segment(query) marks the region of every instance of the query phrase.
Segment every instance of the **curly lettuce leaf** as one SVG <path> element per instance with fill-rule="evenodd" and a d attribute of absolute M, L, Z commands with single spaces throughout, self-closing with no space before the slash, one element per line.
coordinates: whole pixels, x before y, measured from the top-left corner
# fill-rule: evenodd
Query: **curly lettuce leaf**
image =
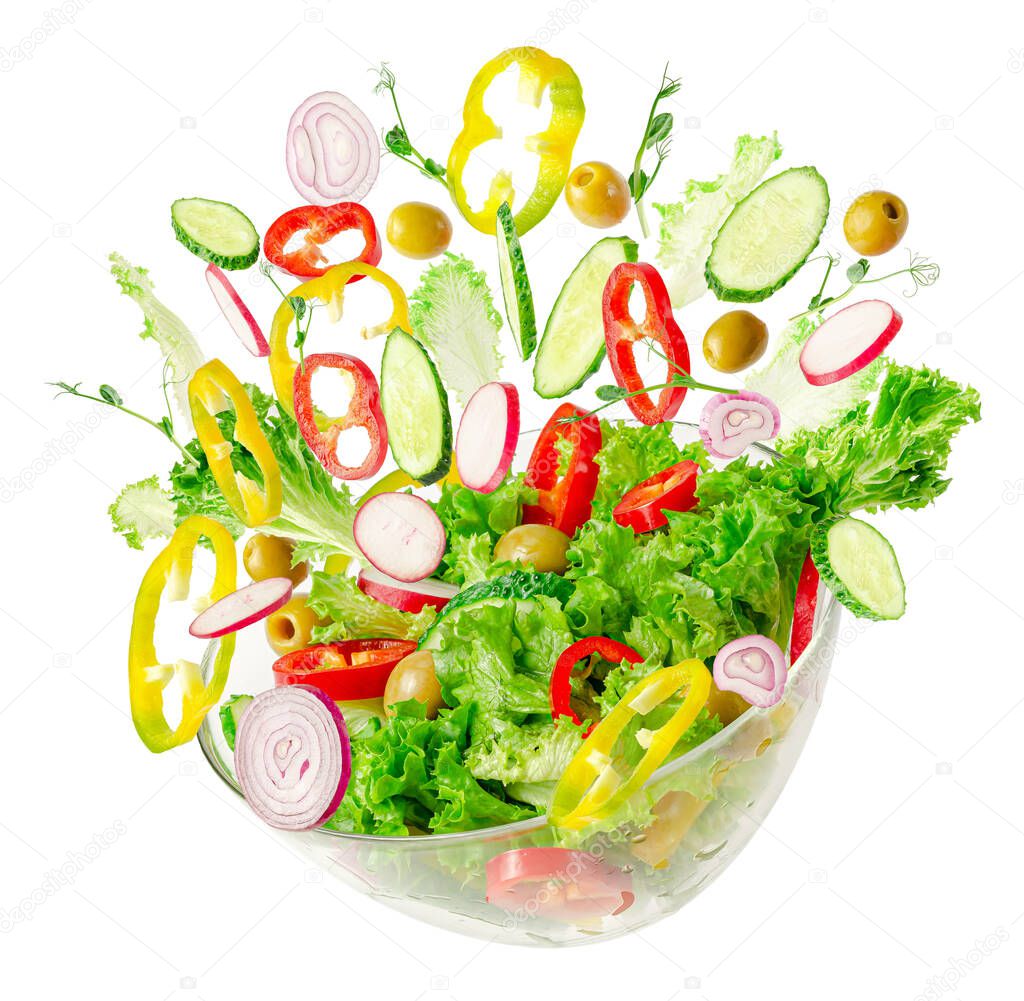
<path fill-rule="evenodd" d="M 366 595 L 359 588 L 354 577 L 314 571 L 308 601 L 309 607 L 320 616 L 331 620 L 329 624 L 315 628 L 312 635 L 313 642 L 323 643 L 341 640 L 369 638 L 390 638 L 417 641 L 433 623 L 437 613 L 433 606 L 426 606 L 418 613 L 403 612 Z"/>
<path fill-rule="evenodd" d="M 736 139 L 732 164 L 729 171 L 709 182 L 691 181 L 687 184 L 681 202 L 653 205 L 661 216 L 658 259 L 674 307 L 679 308 L 701 297 L 707 290 L 704 272 L 714 238 L 735 204 L 756 187 L 772 163 L 781 155 L 782 148 L 775 132 L 771 137 L 743 135 Z"/>
<path fill-rule="evenodd" d="M 151 539 L 168 537 L 175 529 L 175 504 L 170 494 L 161 487 L 156 475 L 126 486 L 111 505 L 108 510 L 115 532 L 120 533 L 131 548 L 142 549 L 144 542 Z"/>
<path fill-rule="evenodd" d="M 499 377 L 502 361 L 498 346 L 498 334 L 503 320 L 494 305 L 485 274 L 475 269 L 473 263 L 464 257 L 447 252 L 441 261 L 428 268 L 421 277 L 420 284 L 409 298 L 409 311 L 412 333 L 433 355 L 443 381 L 463 406 L 480 386 Z"/>

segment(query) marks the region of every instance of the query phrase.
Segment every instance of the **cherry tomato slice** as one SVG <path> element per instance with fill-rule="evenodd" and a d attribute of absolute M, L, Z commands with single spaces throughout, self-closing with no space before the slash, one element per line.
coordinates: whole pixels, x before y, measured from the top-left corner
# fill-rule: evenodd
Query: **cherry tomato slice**
<path fill-rule="evenodd" d="M 626 493 L 613 511 L 613 520 L 621 526 L 633 528 L 635 532 L 642 533 L 663 527 L 668 523 L 665 511 L 688 511 L 697 505 L 695 490 L 700 468 L 695 462 L 685 460 L 655 474 Z"/>
<path fill-rule="evenodd" d="M 315 645 L 287 654 L 276 661 L 272 668 L 276 686 L 292 684 L 313 684 L 335 701 L 350 701 L 382 697 L 389 676 L 397 663 L 416 649 L 416 642 L 394 639 L 362 639 Z"/>

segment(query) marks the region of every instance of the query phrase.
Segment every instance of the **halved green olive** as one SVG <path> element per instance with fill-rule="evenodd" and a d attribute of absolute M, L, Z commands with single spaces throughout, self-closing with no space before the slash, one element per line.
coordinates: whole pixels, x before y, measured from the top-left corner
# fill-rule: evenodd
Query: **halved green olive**
<path fill-rule="evenodd" d="M 308 564 L 304 562 L 292 566 L 294 543 L 289 539 L 257 532 L 247 541 L 243 550 L 243 565 L 252 580 L 259 581 L 274 577 L 286 577 L 292 580 L 293 585 L 297 586 L 308 576 Z"/>
<path fill-rule="evenodd" d="M 297 595 L 278 610 L 270 614 L 264 622 L 268 641 L 273 650 L 280 656 L 311 646 L 313 629 L 317 626 L 326 624 L 326 620 L 320 618 L 307 604 L 308 595 Z"/>
<path fill-rule="evenodd" d="M 448 216 L 438 207 L 424 202 L 406 202 L 395 207 L 389 215 L 386 226 L 387 240 L 400 255 L 415 259 L 427 259 L 437 256 L 446 250 L 452 238 L 452 225 Z"/>
<path fill-rule="evenodd" d="M 386 714 L 390 717 L 394 715 L 393 705 L 413 698 L 421 702 L 426 706 L 426 717 L 430 719 L 436 717 L 438 710 L 445 705 L 436 673 L 432 653 L 428 650 L 420 650 L 406 656 L 393 669 L 386 684 L 383 700 Z"/>
<path fill-rule="evenodd" d="M 851 204 L 845 215 L 843 226 L 845 236 L 852 249 L 863 256 L 876 256 L 887 252 L 899 244 L 905 234 L 909 221 L 906 205 L 898 196 L 886 191 L 876 190 L 861 195 Z"/>
<path fill-rule="evenodd" d="M 564 573 L 568 565 L 566 554 L 571 540 L 566 534 L 552 527 L 543 525 L 520 525 L 510 530 L 503 535 L 495 546 L 493 556 L 496 561 L 515 561 L 531 564 L 539 572 Z"/>
<path fill-rule="evenodd" d="M 768 343 L 768 329 L 764 322 L 747 310 L 733 310 L 724 314 L 712 323 L 705 335 L 703 343 L 703 353 L 709 365 L 716 370 L 725 373 L 735 373 L 753 365 L 764 353 Z"/>
<path fill-rule="evenodd" d="M 605 162 L 591 161 L 579 165 L 571 173 L 565 186 L 565 198 L 574 216 L 585 225 L 598 228 L 606 228 L 617 224 L 623 220 L 629 211 L 631 199 L 628 183 L 621 173 Z"/>

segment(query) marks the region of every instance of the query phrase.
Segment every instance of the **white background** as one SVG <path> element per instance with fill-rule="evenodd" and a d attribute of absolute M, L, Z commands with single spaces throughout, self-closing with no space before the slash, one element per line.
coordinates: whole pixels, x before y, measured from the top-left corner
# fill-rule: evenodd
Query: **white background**
<path fill-rule="evenodd" d="M 1004 3 L 670 3 L 575 0 L 546 22 L 559 0 L 500 4 L 79 2 L 67 24 L 48 20 L 43 2 L 6 2 L 0 14 L 2 390 L 3 564 L 0 605 L 5 654 L 0 675 L 0 920 L 42 885 L 48 872 L 116 825 L 117 839 L 0 938 L 0 990 L 5 996 L 128 999 L 348 996 L 498 999 L 536 995 L 734 1001 L 756 997 L 1004 998 L 1019 991 L 1024 920 L 1024 795 L 1020 781 L 1022 553 L 1021 224 L 1024 190 L 1019 124 L 1024 88 L 1024 18 Z M 238 203 L 262 228 L 298 200 L 283 170 L 282 135 L 290 111 L 311 91 L 338 88 L 361 104 L 378 127 L 393 124 L 390 109 L 370 92 L 369 65 L 388 58 L 399 74 L 405 116 L 423 149 L 444 160 L 471 74 L 501 48 L 532 40 L 571 62 L 584 82 L 588 112 L 575 157 L 628 165 L 664 60 L 685 80 L 674 106 L 678 138 L 654 197 L 671 200 L 687 178 L 716 175 L 738 133 L 778 130 L 786 150 L 780 167 L 813 162 L 830 181 L 834 210 L 825 245 L 841 249 L 840 213 L 855 192 L 884 184 L 910 205 L 909 245 L 942 262 L 939 285 L 905 301 L 898 281 L 885 291 L 907 319 L 892 353 L 937 367 L 982 391 L 985 422 L 961 435 L 952 463 L 955 484 L 932 510 L 878 519 L 898 550 L 910 588 L 905 620 L 858 631 L 838 655 L 828 697 L 799 767 L 763 831 L 714 887 L 678 915 L 627 939 L 575 952 L 522 951 L 458 937 L 409 920 L 316 875 L 260 827 L 208 771 L 194 745 L 156 758 L 139 744 L 126 713 L 125 658 L 130 603 L 147 560 L 110 533 L 104 510 L 123 483 L 168 469 L 174 454 L 153 432 L 118 415 L 84 426 L 90 405 L 52 397 L 45 379 L 114 383 L 140 410 L 160 412 L 156 348 L 137 339 L 139 315 L 104 271 L 113 248 L 151 269 L 159 293 L 239 374 L 267 382 L 261 365 L 245 357 L 210 300 L 199 265 L 171 237 L 167 206 L 178 195 L 201 194 Z M 524 241 L 542 317 L 569 268 L 593 238 L 560 206 Z M 381 224 L 394 203 L 414 197 L 445 203 L 441 187 L 389 161 L 367 203 Z M 774 328 L 811 293 L 819 272 L 803 274 L 761 311 Z M 492 243 L 459 221 L 453 246 L 493 273 Z M 678 314 L 693 349 L 720 306 L 709 297 Z M 260 317 L 269 318 L 274 295 L 240 279 Z M 384 263 L 410 288 L 419 268 L 387 251 Z M 315 350 L 349 336 L 333 331 L 313 335 Z M 526 411 L 541 420 L 549 409 L 527 399 Z"/>

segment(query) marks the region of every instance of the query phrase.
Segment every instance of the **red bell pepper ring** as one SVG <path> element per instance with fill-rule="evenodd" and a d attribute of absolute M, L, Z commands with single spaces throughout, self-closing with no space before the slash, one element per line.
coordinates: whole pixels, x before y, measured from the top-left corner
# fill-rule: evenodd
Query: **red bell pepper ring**
<path fill-rule="evenodd" d="M 571 536 L 589 519 L 600 469 L 594 460 L 603 443 L 598 418 L 568 402 L 558 407 L 541 432 L 530 458 L 525 478 L 525 485 L 538 491 L 537 504 L 523 506 L 523 523 L 549 525 Z M 561 439 L 571 446 L 567 457 L 561 454 L 556 446 Z M 559 472 L 561 462 L 566 462 L 564 474 Z"/>
<path fill-rule="evenodd" d="M 615 267 L 605 286 L 602 305 L 607 353 L 618 385 L 634 395 L 626 397 L 625 402 L 636 417 L 645 424 L 654 425 L 674 417 L 686 396 L 687 386 L 667 385 L 662 388 L 656 402 L 643 390 L 645 383 L 638 370 L 634 350 L 638 341 L 647 338 L 657 343 L 668 362 L 667 384 L 677 375 L 689 374 L 690 362 L 688 346 L 684 335 L 674 319 L 669 294 L 658 271 L 651 264 L 625 262 Z M 629 299 L 633 284 L 641 286 L 646 302 L 646 315 L 640 324 L 630 316 Z"/>
<path fill-rule="evenodd" d="M 316 645 L 289 653 L 278 659 L 272 666 L 275 686 L 302 684 L 314 685 L 336 701 L 352 701 L 382 697 L 389 677 L 397 663 L 416 649 L 416 642 L 393 639 L 359 639 Z"/>
<path fill-rule="evenodd" d="M 819 573 L 813 561 L 809 550 L 803 564 L 797 587 L 789 648 L 789 665 L 793 666 L 806 649 L 813 635 L 819 585 Z"/>
<path fill-rule="evenodd" d="M 321 247 L 341 231 L 357 229 L 362 232 L 365 244 L 360 254 L 352 259 L 376 266 L 381 259 L 381 241 L 373 219 L 366 207 L 354 202 L 342 202 L 327 206 L 306 205 L 285 212 L 269 228 L 264 239 L 264 255 L 270 263 L 297 277 L 310 278 L 323 276 L 331 265 Z M 304 230 L 304 243 L 297 250 L 285 251 L 290 240 Z M 364 275 L 352 275 L 351 282 L 360 280 Z"/>
<path fill-rule="evenodd" d="M 641 663 L 644 658 L 631 647 L 602 636 L 584 638 L 570 645 L 559 656 L 551 675 L 549 689 L 553 720 L 557 723 L 559 717 L 566 716 L 579 726 L 582 722 L 571 705 L 571 677 L 574 666 L 596 653 L 609 662 L 617 665 L 624 661 L 634 664 Z M 596 724 L 592 723 L 582 736 L 587 737 Z"/>
<path fill-rule="evenodd" d="M 378 383 L 369 367 L 357 357 L 339 353 L 310 354 L 295 370 L 293 399 L 296 419 L 304 440 L 325 469 L 333 476 L 345 480 L 359 480 L 375 475 L 381 467 L 386 456 L 388 444 L 387 428 L 381 405 Z M 315 412 L 311 392 L 311 381 L 315 372 L 322 368 L 335 369 L 348 374 L 353 383 L 353 390 L 346 415 L 339 418 L 322 418 Z M 338 458 L 337 448 L 341 432 L 355 427 L 365 428 L 369 438 L 369 450 L 363 462 L 355 467 L 342 465 Z"/>
<path fill-rule="evenodd" d="M 666 511 L 684 512 L 692 509 L 697 503 L 695 492 L 700 467 L 692 461 L 684 460 L 657 473 L 628 491 L 613 510 L 613 520 L 622 527 L 631 527 L 638 534 L 664 527 L 668 522 Z"/>
<path fill-rule="evenodd" d="M 485 868 L 487 885 L 486 896 L 488 903 L 501 907 L 515 917 L 525 919 L 540 917 L 572 924 L 620 914 L 635 902 L 631 875 L 605 859 L 584 851 L 559 847 L 531 847 L 505 851 L 489 859 Z"/>

